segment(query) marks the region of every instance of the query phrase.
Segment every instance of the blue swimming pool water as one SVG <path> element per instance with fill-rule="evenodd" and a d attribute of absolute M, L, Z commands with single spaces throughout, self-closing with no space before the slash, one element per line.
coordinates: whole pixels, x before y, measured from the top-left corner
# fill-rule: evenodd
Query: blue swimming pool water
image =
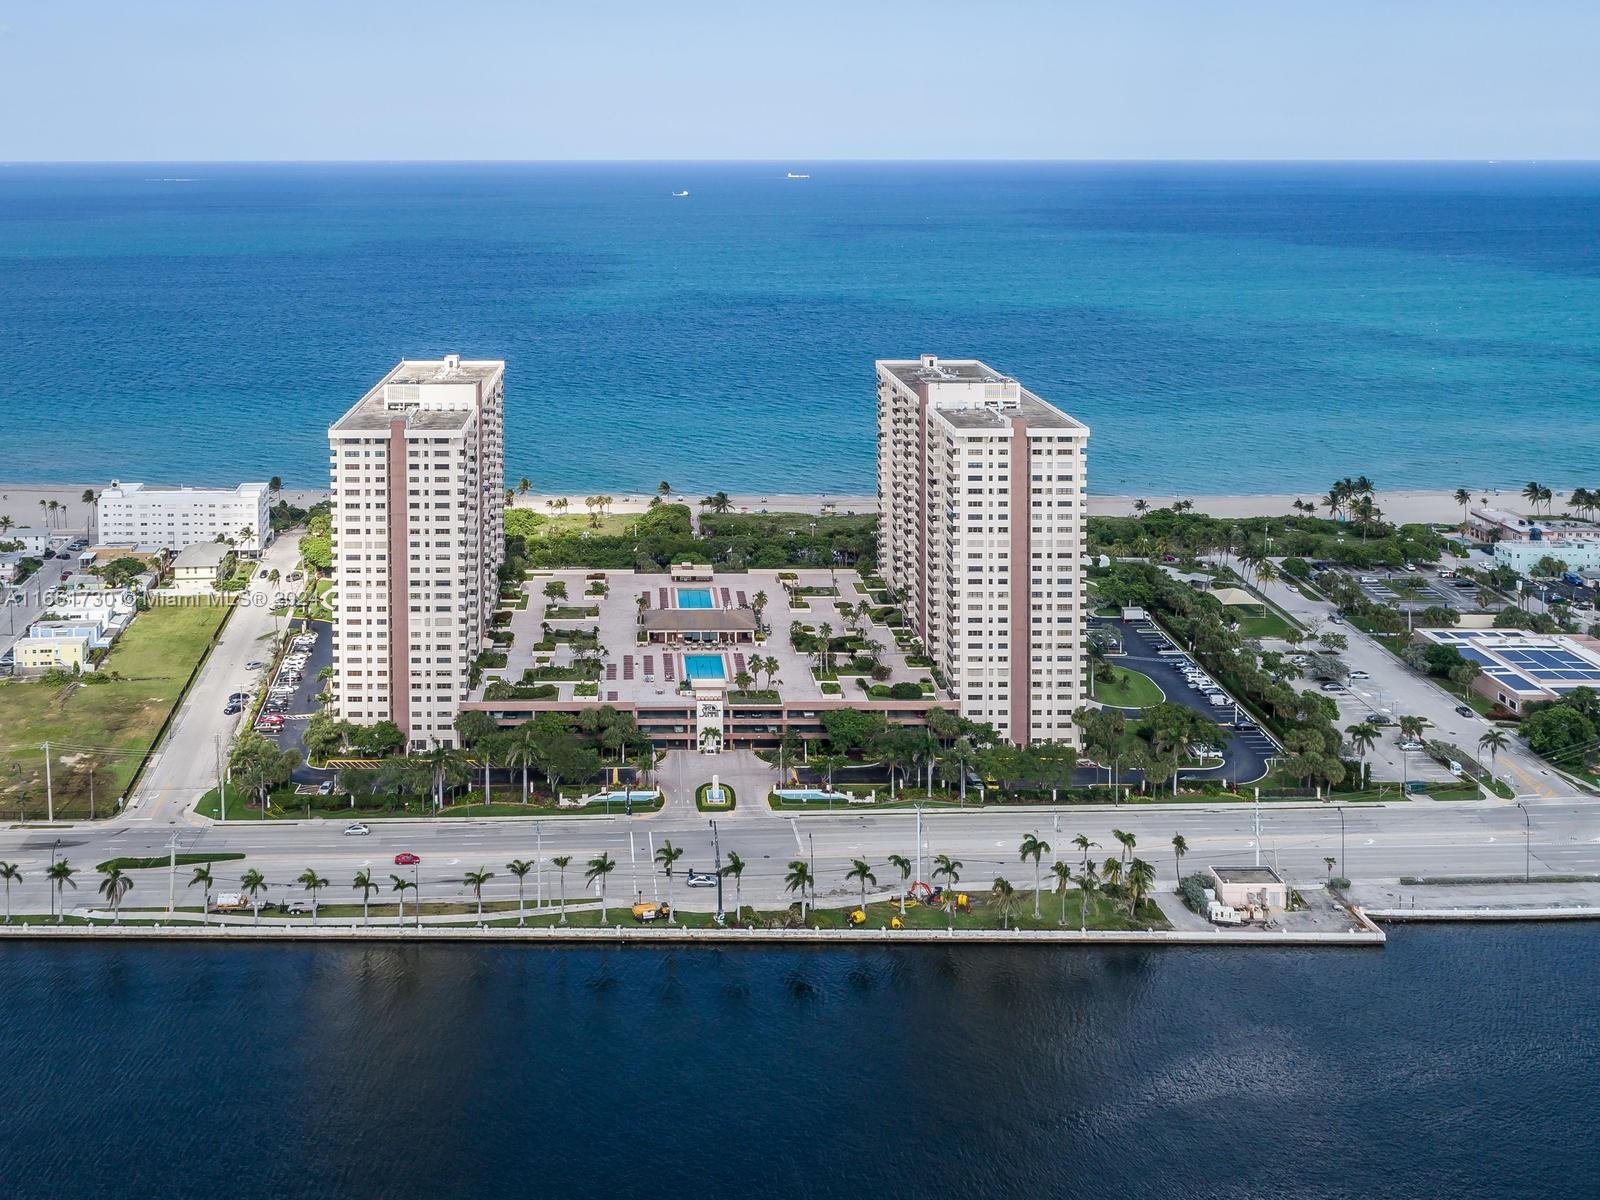
<path fill-rule="evenodd" d="M 722 656 L 717 654 L 689 654 L 684 656 L 686 676 L 692 680 L 710 679 L 721 680 L 725 678 L 725 670 Z"/>
<path fill-rule="evenodd" d="M 677 588 L 677 603 L 679 608 L 686 609 L 710 609 L 713 605 L 711 590 L 704 588 Z"/>

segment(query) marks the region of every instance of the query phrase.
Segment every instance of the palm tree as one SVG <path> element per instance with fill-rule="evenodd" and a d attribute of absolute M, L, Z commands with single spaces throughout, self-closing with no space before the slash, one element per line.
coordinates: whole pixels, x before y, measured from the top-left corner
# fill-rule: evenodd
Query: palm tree
<path fill-rule="evenodd" d="M 314 868 L 307 867 L 297 878 L 297 882 L 310 893 L 313 907 L 312 917 L 313 925 L 317 924 L 319 899 L 318 894 L 321 888 L 328 886 L 328 879 L 318 876 Z"/>
<path fill-rule="evenodd" d="M 814 886 L 814 880 L 808 863 L 803 858 L 789 861 L 785 878 L 786 890 L 792 894 L 798 891 L 801 910 L 801 921 L 805 921 L 807 910 L 807 888 Z"/>
<path fill-rule="evenodd" d="M 525 860 L 514 860 L 506 865 L 506 869 L 517 879 L 518 895 L 518 926 L 525 926 L 525 878 L 535 865 Z"/>
<path fill-rule="evenodd" d="M 1337 858 L 1332 856 L 1325 856 L 1323 860 L 1327 871 L 1327 878 L 1331 883 L 1331 874 L 1334 867 L 1337 863 Z"/>
<path fill-rule="evenodd" d="M 397 923 L 400 927 L 404 928 L 404 915 L 405 893 L 415 887 L 415 883 L 411 880 L 397 874 L 391 874 L 392 890 L 398 894 L 399 904 Z M 420 910 L 418 911 L 418 919 L 420 924 Z"/>
<path fill-rule="evenodd" d="M 1078 877 L 1080 892 L 1080 932 L 1086 932 L 1087 909 L 1091 898 L 1097 887 L 1098 881 L 1094 864 L 1086 859 Z"/>
<path fill-rule="evenodd" d="M 269 886 L 264 876 L 258 869 L 250 868 L 241 875 L 241 887 L 249 893 L 252 899 L 253 917 L 253 924 L 259 925 L 259 894 Z"/>
<path fill-rule="evenodd" d="M 1136 844 L 1136 836 L 1129 832 L 1118 830 L 1113 830 L 1113 836 L 1121 845 L 1122 849 L 1121 858 L 1125 865 L 1128 856 Z"/>
<path fill-rule="evenodd" d="M 531 489 L 531 481 L 526 477 L 521 477 L 518 482 L 517 487 L 518 494 L 526 495 Z"/>
<path fill-rule="evenodd" d="M 600 886 L 601 909 L 600 924 L 605 926 L 607 919 L 607 900 L 606 896 L 607 878 L 617 865 L 608 853 L 603 853 L 589 860 L 585 876 L 586 882 L 592 882 L 598 879 Z"/>
<path fill-rule="evenodd" d="M 120 923 L 120 903 L 127 892 L 134 886 L 132 878 L 118 865 L 110 865 L 99 868 L 104 877 L 99 889 L 100 893 L 108 898 L 113 906 L 114 916 L 114 923 Z"/>
<path fill-rule="evenodd" d="M 1156 875 L 1153 865 L 1142 859 L 1136 857 L 1130 862 L 1127 873 L 1127 882 L 1129 894 L 1129 908 L 1130 916 L 1136 915 L 1138 906 L 1148 894 L 1155 881 Z"/>
<path fill-rule="evenodd" d="M 1057 894 L 1060 900 L 1061 909 L 1059 923 L 1064 928 L 1066 919 L 1065 913 L 1066 895 L 1066 887 L 1072 878 L 1070 866 L 1063 861 L 1057 860 L 1052 867 L 1052 873 L 1057 881 Z"/>
<path fill-rule="evenodd" d="M 77 872 L 67 864 L 67 860 L 63 858 L 52 862 L 46 873 L 47 879 L 52 882 L 55 888 L 58 902 L 57 924 L 64 920 L 64 887 L 68 885 L 78 887 L 71 877 Z"/>
<path fill-rule="evenodd" d="M 662 868 L 667 880 L 669 911 L 669 923 L 675 923 L 676 909 L 672 884 L 674 867 L 684 852 L 683 848 L 674 846 L 668 838 L 656 851 L 655 860 Z"/>
<path fill-rule="evenodd" d="M 3 881 L 5 890 L 5 924 L 11 924 L 11 905 L 10 896 L 11 886 L 14 881 L 20 881 L 22 876 L 20 871 L 14 863 L 6 862 L 0 862 L 0 881 Z"/>
<path fill-rule="evenodd" d="M 866 906 L 866 890 L 869 883 L 875 886 L 877 882 L 876 877 L 871 868 L 871 864 L 866 859 L 855 859 L 853 863 L 851 870 L 847 872 L 845 877 L 847 881 L 852 879 L 859 880 L 861 887 L 861 908 L 864 913 Z"/>
<path fill-rule="evenodd" d="M 571 855 L 561 855 L 553 857 L 552 861 L 558 868 L 560 876 L 560 909 L 559 924 L 566 924 L 565 897 L 565 871 L 571 861 Z"/>
<path fill-rule="evenodd" d="M 367 925 L 369 921 L 369 903 L 371 891 L 379 890 L 380 886 L 373 881 L 370 870 L 362 869 L 355 874 L 351 888 L 362 891 L 363 905 L 363 926 Z"/>
<path fill-rule="evenodd" d="M 1002 877 L 995 877 L 991 887 L 991 897 L 996 911 L 1001 917 L 1003 929 L 1009 929 L 1009 920 L 1014 910 L 1016 902 L 1015 890 L 1012 884 Z"/>
<path fill-rule="evenodd" d="M 1491 730 L 1480 736 L 1478 741 L 1480 765 L 1482 752 L 1487 748 L 1491 757 L 1491 770 L 1499 752 L 1507 747 L 1509 740 L 1504 731 L 1497 728 Z"/>
<path fill-rule="evenodd" d="M 1034 900 L 1034 920 L 1040 919 L 1040 864 L 1043 853 L 1050 853 L 1051 848 L 1048 842 L 1043 841 L 1037 837 L 1036 833 L 1030 832 L 1023 837 L 1020 845 L 1019 860 L 1024 861 L 1031 857 L 1034 863 L 1035 877 Z"/>
<path fill-rule="evenodd" d="M 1122 861 L 1116 858 L 1108 857 L 1101 866 L 1105 884 L 1109 887 L 1116 887 L 1120 885 L 1123 869 Z"/>
<path fill-rule="evenodd" d="M 1464 488 L 1457 488 L 1454 493 L 1454 500 L 1463 510 L 1462 532 L 1466 532 L 1468 517 L 1468 511 L 1471 505 L 1472 495 L 1470 491 Z"/>
<path fill-rule="evenodd" d="M 1532 503 L 1536 514 L 1538 505 L 1544 490 L 1537 481 L 1529 481 L 1522 490 L 1521 495 Z"/>
<path fill-rule="evenodd" d="M 1089 864 L 1089 858 L 1088 853 L 1091 848 L 1100 848 L 1100 844 L 1089 839 L 1086 835 L 1080 834 L 1073 839 L 1073 845 L 1082 852 L 1082 864 L 1086 869 Z"/>
<path fill-rule="evenodd" d="M 738 852 L 730 851 L 728 855 L 728 861 L 721 871 L 722 876 L 726 878 L 732 878 L 734 882 L 736 899 L 734 919 L 737 924 L 742 906 L 740 893 L 742 874 L 746 864 Z"/>
<path fill-rule="evenodd" d="M 899 871 L 900 875 L 899 900 L 899 909 L 902 917 L 905 913 L 906 883 L 913 868 L 910 860 L 905 856 L 897 854 L 890 854 L 887 859 L 888 863 Z"/>
<path fill-rule="evenodd" d="M 1175 834 L 1171 843 L 1175 857 L 1175 878 L 1181 882 L 1181 859 L 1188 851 L 1186 839 L 1180 834 Z"/>
<path fill-rule="evenodd" d="M 954 898 L 951 890 L 960 879 L 960 871 L 964 864 L 960 861 L 951 859 L 947 854 L 939 854 L 935 860 L 935 866 L 931 874 L 936 880 L 942 876 L 947 882 L 945 890 L 945 906 L 949 919 L 949 925 L 953 930 Z"/>
<path fill-rule="evenodd" d="M 480 865 L 479 870 L 466 872 L 462 882 L 474 890 L 477 908 L 477 923 L 481 928 L 483 924 L 482 891 L 483 886 L 495 877 L 495 873 L 487 871 Z"/>
<path fill-rule="evenodd" d="M 208 865 L 196 867 L 190 880 L 186 887 L 202 886 L 202 904 L 203 924 L 208 924 L 209 916 L 209 891 L 214 882 L 213 875 Z"/>

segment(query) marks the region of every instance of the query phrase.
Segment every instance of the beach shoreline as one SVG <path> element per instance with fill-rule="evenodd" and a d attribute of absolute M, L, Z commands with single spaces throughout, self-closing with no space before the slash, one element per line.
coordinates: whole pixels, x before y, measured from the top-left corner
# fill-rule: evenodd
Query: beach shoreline
<path fill-rule="evenodd" d="M 1302 515 L 1293 508 L 1296 501 L 1320 503 L 1320 494 L 1300 493 L 1181 495 L 1088 495 L 1088 511 L 1090 516 L 1131 516 L 1141 500 L 1150 510 L 1166 507 L 1181 499 L 1193 503 L 1194 511 L 1222 518 Z M 52 500 L 66 509 L 51 521 L 65 532 L 82 531 L 88 507 L 81 502 L 83 493 L 106 485 L 0 484 L 0 516 L 9 516 L 18 527 L 36 527 L 45 521 Z M 879 506 L 875 495 L 833 493 L 791 494 L 728 493 L 733 512 L 814 513 L 831 504 L 836 514 L 876 514 Z M 1387 521 L 1402 523 L 1459 523 L 1464 513 L 1449 489 L 1396 489 L 1375 492 L 1375 501 Z M 566 514 L 585 514 L 584 494 L 531 493 L 514 496 L 513 506 L 550 513 L 552 501 L 566 500 Z M 1518 488 L 1474 490 L 1473 500 L 1520 511 L 1523 499 Z M 652 493 L 612 493 L 607 511 L 622 513 L 644 511 L 654 497 Z M 286 488 L 272 497 L 303 508 L 328 497 L 326 489 Z M 668 499 L 698 508 L 703 495 L 674 493 Z M 1554 490 L 1556 510 L 1568 488 Z M 1328 515 L 1319 504 L 1317 515 Z"/>

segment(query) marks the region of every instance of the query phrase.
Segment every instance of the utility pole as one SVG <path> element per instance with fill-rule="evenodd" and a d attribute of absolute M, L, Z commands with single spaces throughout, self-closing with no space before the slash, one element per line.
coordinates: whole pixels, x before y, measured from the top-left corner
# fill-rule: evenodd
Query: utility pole
<path fill-rule="evenodd" d="M 649 853 L 650 875 L 652 882 L 652 903 L 659 903 L 659 895 L 657 874 L 654 869 L 655 857 L 655 852 L 653 838 L 653 831 L 647 831 L 647 844 Z"/>
<path fill-rule="evenodd" d="M 540 822 L 535 820 L 536 842 L 536 912 L 543 909 L 542 869 L 542 827 Z"/>
<path fill-rule="evenodd" d="M 922 807 L 919 803 L 915 808 L 916 818 L 916 877 L 915 882 L 921 882 L 923 878 L 923 860 L 922 851 L 923 847 L 922 828 Z"/>
<path fill-rule="evenodd" d="M 1531 880 L 1531 826 L 1529 810 L 1523 802 L 1518 801 L 1516 806 L 1524 812 L 1525 826 L 1525 884 Z"/>
<path fill-rule="evenodd" d="M 221 746 L 221 734 L 214 735 L 214 741 L 216 764 L 219 783 L 219 820 L 226 821 L 226 776 L 223 768 Z"/>
<path fill-rule="evenodd" d="M 630 828 L 629 835 L 630 869 L 631 875 L 631 888 L 636 903 L 643 899 L 637 885 L 637 870 L 636 847 L 634 831 Z"/>
<path fill-rule="evenodd" d="M 1254 844 L 1255 850 L 1255 866 L 1259 867 L 1261 863 L 1261 813 L 1259 796 L 1257 792 L 1253 813 Z"/>
<path fill-rule="evenodd" d="M 169 917 L 174 913 L 175 896 L 176 859 L 179 842 L 179 835 L 174 833 L 168 843 L 169 855 L 169 892 L 167 910 Z"/>
<path fill-rule="evenodd" d="M 42 746 L 45 758 L 45 769 L 47 785 L 47 821 L 54 822 L 53 807 L 53 788 L 51 771 L 49 742 L 45 741 Z"/>
<path fill-rule="evenodd" d="M 723 897 L 723 878 L 721 869 L 720 844 L 717 823 L 714 818 L 710 822 L 713 842 L 714 866 L 716 875 L 717 897 L 716 924 L 721 927 L 725 922 L 725 917 Z"/>
<path fill-rule="evenodd" d="M 1345 856 L 1346 840 L 1346 831 L 1344 805 L 1339 805 L 1336 810 L 1339 816 L 1341 829 L 1340 873 L 1348 879 Z"/>

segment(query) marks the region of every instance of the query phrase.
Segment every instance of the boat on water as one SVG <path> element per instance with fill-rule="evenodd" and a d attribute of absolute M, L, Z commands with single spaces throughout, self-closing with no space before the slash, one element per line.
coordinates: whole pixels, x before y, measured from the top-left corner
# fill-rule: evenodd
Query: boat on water
<path fill-rule="evenodd" d="M 796 173 L 791 171 L 787 173 L 786 178 L 792 180 L 808 179 L 812 176 L 806 173 Z"/>
<path fill-rule="evenodd" d="M 690 194 L 688 190 L 679 190 L 672 193 L 673 197 L 686 197 Z"/>

